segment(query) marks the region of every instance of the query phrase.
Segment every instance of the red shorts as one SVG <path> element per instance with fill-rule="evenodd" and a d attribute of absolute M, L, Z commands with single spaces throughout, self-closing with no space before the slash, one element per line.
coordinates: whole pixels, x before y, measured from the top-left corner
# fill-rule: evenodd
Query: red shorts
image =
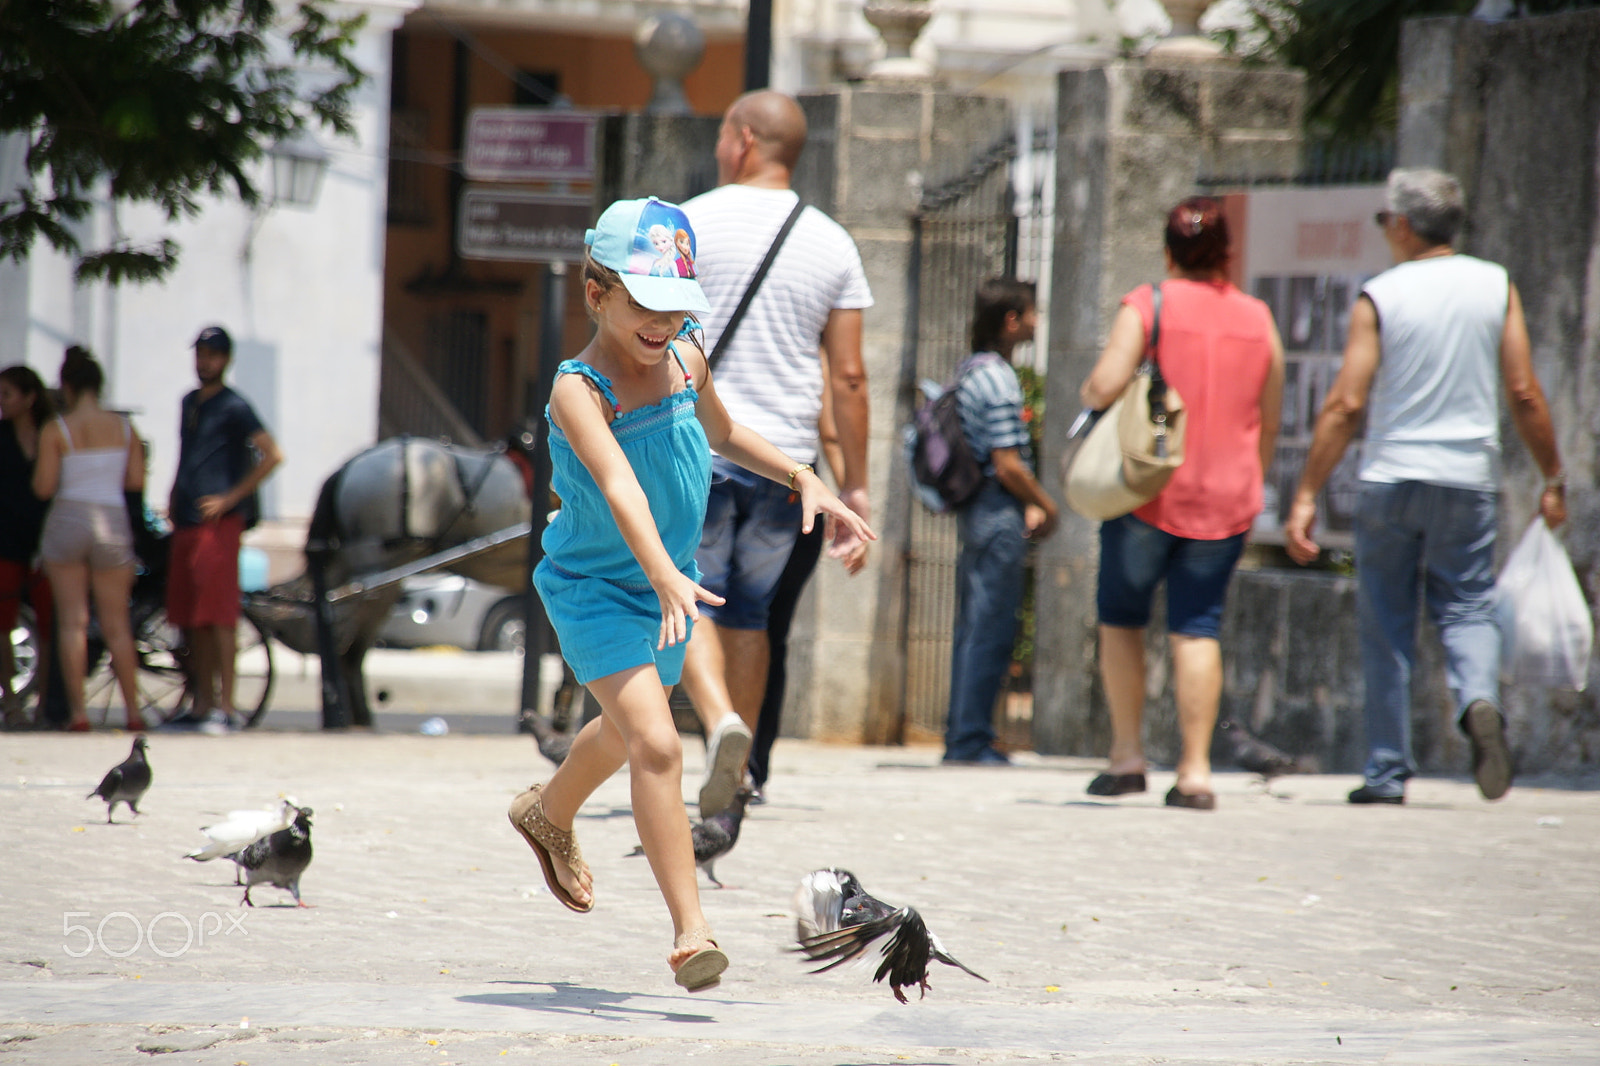
<path fill-rule="evenodd" d="M 16 628 L 21 604 L 25 598 L 34 610 L 38 633 L 47 640 L 53 623 L 53 602 L 49 583 L 42 570 L 30 569 L 26 564 L 9 560 L 0 560 L 0 636 L 7 635 Z"/>
<path fill-rule="evenodd" d="M 240 612 L 241 595 L 239 586 L 238 561 L 244 523 L 242 515 L 233 513 L 208 524 L 174 529 L 170 544 L 170 558 L 166 592 L 166 613 L 171 623 L 182 628 L 207 626 L 230 627 L 236 625 Z"/>

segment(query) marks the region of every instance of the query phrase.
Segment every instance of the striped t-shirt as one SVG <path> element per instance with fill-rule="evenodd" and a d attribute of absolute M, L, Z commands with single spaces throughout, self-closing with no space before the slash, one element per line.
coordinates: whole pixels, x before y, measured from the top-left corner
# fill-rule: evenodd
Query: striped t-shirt
<path fill-rule="evenodd" d="M 991 454 L 994 449 L 1018 448 L 1025 464 L 1031 465 L 1031 442 L 1022 415 L 1024 399 L 1019 380 L 1014 368 L 996 353 L 976 353 L 967 364 L 958 388 L 957 401 L 964 436 L 974 455 L 981 458 L 985 476 L 993 476 L 994 470 Z"/>
<path fill-rule="evenodd" d="M 822 391 L 819 352 L 823 330 L 833 309 L 864 309 L 873 303 L 857 249 L 846 231 L 822 212 L 809 207 L 798 218 L 714 372 L 715 389 L 733 421 L 748 426 L 799 462 L 816 462 Z M 707 350 L 711 351 L 782 224 L 799 198 L 793 191 L 728 184 L 683 203 L 696 237 L 695 271 L 713 310 L 705 319 Z"/>

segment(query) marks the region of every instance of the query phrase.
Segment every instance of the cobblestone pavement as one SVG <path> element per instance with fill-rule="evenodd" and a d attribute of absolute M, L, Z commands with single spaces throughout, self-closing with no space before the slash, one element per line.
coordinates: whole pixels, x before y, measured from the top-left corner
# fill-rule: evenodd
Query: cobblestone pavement
<path fill-rule="evenodd" d="M 717 1066 L 1016 1063 L 1374 1063 L 1443 1066 L 1600 1063 L 1600 794 L 1594 781 L 1521 782 L 1501 803 L 1483 803 L 1467 779 L 1416 779 L 1406 808 L 1351 808 L 1342 801 L 1352 778 L 1218 779 L 1220 810 L 1210 814 L 1162 807 L 1171 773 L 1152 773 L 1150 794 L 1103 802 L 1085 796 L 1091 761 L 1027 756 L 1018 768 L 938 768 L 936 751 L 779 743 L 768 805 L 752 809 L 738 848 L 717 866 L 727 890 L 704 889 L 705 907 L 734 963 L 719 989 L 691 997 L 672 984 L 665 962 L 671 930 L 644 859 L 627 857 L 635 841 L 625 775 L 610 780 L 583 810 L 576 829 L 598 879 L 596 911 L 575 916 L 549 897 L 535 859 L 504 818 L 512 795 L 550 772 L 526 736 L 277 733 L 150 738 L 155 780 L 139 818 L 106 825 L 103 804 L 83 797 L 129 747 L 121 733 L 0 735 L 0 1065 L 421 1063 L 710 1064 Z M 902 1007 L 861 968 L 812 977 L 791 953 L 790 899 L 800 874 L 826 864 L 849 868 L 886 901 L 916 905 L 950 951 L 991 983 L 937 966 L 927 998 Z M 302 883 L 309 910 L 266 886 L 245 909 L 229 863 L 184 861 L 203 824 L 283 794 L 314 808 L 315 858 Z M 702 754 L 687 740 L 685 794 L 695 794 Z"/>

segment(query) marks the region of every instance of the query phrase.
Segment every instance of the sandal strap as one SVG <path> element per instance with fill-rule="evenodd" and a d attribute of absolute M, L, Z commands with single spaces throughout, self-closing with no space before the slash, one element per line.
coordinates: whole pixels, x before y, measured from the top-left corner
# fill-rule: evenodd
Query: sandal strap
<path fill-rule="evenodd" d="M 542 805 L 542 784 L 534 784 L 529 791 L 538 794 L 523 819 L 523 826 L 549 853 L 575 872 L 583 867 L 583 858 L 573 832 L 556 827 L 544 813 Z"/>
<path fill-rule="evenodd" d="M 674 941 L 674 952 L 690 949 L 697 949 L 705 945 L 718 946 L 710 926 L 699 926 L 677 936 Z"/>

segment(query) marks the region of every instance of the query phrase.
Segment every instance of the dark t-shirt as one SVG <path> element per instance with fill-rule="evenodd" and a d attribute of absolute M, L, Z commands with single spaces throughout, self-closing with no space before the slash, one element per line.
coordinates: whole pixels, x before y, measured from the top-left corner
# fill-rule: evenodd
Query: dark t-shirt
<path fill-rule="evenodd" d="M 23 453 L 13 424 L 8 421 L 0 421 L 0 559 L 25 563 L 30 562 L 37 551 L 48 502 L 40 500 L 33 494 L 31 483 L 35 463 Z"/>
<path fill-rule="evenodd" d="M 226 386 L 202 404 L 199 389 L 187 394 L 181 402 L 180 453 L 169 518 L 176 527 L 201 525 L 197 502 L 202 496 L 226 494 L 242 481 L 258 460 L 249 440 L 265 427 L 247 400 Z M 258 503 L 254 494 L 229 513 L 242 513 L 247 529 L 258 519 Z"/>

